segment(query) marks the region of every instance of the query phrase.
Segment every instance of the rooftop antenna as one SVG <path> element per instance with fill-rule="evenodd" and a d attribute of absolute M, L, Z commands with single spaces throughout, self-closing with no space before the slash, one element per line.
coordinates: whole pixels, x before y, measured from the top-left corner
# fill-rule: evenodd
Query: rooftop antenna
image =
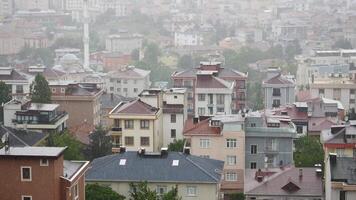
<path fill-rule="evenodd" d="M 7 132 L 2 136 L 1 140 L 4 145 L 5 151 L 5 153 L 9 153 L 10 148 L 9 139 L 9 133 Z"/>
<path fill-rule="evenodd" d="M 89 23 L 88 6 L 88 0 L 84 0 L 83 3 L 83 29 L 84 33 L 83 37 L 84 49 L 84 61 L 83 66 L 86 71 L 87 71 L 91 70 L 89 68 Z"/>

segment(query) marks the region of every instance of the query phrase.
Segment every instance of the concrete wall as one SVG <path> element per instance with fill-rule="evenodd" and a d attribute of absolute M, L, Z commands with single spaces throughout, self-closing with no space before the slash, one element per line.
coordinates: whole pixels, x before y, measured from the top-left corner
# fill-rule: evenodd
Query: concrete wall
<path fill-rule="evenodd" d="M 176 139 L 177 140 L 183 139 L 183 133 L 184 123 L 186 118 L 184 118 L 184 114 L 175 114 L 176 116 L 176 121 L 175 123 L 171 123 L 171 114 L 169 113 L 164 113 L 163 116 L 163 146 L 167 147 L 168 145 Z M 171 129 L 175 129 L 176 131 L 176 138 L 171 138 Z"/>
<path fill-rule="evenodd" d="M 224 104 L 222 105 L 224 108 L 224 112 L 227 116 L 228 115 L 232 113 L 232 107 L 231 109 L 232 103 L 232 92 L 229 94 L 212 93 L 208 93 L 198 92 L 198 90 L 195 94 L 195 116 L 199 116 L 199 108 L 204 108 L 205 110 L 205 116 L 209 116 L 215 115 L 218 113 L 217 110 L 218 107 L 217 102 L 217 95 L 224 95 Z M 209 98 L 208 94 L 213 94 L 213 104 L 209 104 Z M 204 94 L 205 96 L 205 100 L 203 101 L 199 101 L 199 97 L 198 99 L 199 94 Z M 209 112 L 208 105 L 212 105 L 213 109 L 213 114 L 211 115 Z"/>
<path fill-rule="evenodd" d="M 149 76 L 139 79 L 130 79 L 130 77 L 127 77 L 126 81 L 128 82 L 126 83 L 125 84 L 124 79 L 118 79 L 114 77 L 108 77 L 106 80 L 106 90 L 108 93 L 112 93 L 124 96 L 125 97 L 137 97 L 144 89 L 148 89 L 150 86 Z M 135 93 L 135 89 L 136 87 L 137 91 Z M 118 81 L 119 80 L 122 82 L 118 83 Z M 127 92 L 124 91 L 127 90 Z"/>
<path fill-rule="evenodd" d="M 295 89 L 293 86 L 289 87 L 282 86 L 278 85 L 277 85 L 273 87 L 270 86 L 264 87 L 264 98 L 265 108 L 271 109 L 272 108 L 273 100 L 280 100 L 280 105 L 282 105 L 291 104 L 295 102 Z M 273 88 L 279 88 L 280 90 L 280 96 L 273 96 Z"/>

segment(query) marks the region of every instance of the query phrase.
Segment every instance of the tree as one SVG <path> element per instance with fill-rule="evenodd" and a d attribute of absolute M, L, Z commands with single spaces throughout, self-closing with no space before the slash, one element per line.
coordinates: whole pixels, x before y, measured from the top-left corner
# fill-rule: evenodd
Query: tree
<path fill-rule="evenodd" d="M 135 49 L 131 52 L 131 56 L 132 60 L 137 61 L 141 60 L 140 59 L 140 50 L 139 49 Z"/>
<path fill-rule="evenodd" d="M 156 191 L 150 189 L 148 186 L 147 182 L 140 182 L 138 183 L 130 183 L 130 189 L 131 187 L 130 196 L 130 200 L 154 200 L 158 199 L 167 200 L 181 200 L 181 197 L 178 196 L 178 190 L 177 186 L 173 187 L 171 190 L 166 193 L 162 195 L 156 193 Z"/>
<path fill-rule="evenodd" d="M 86 194 L 85 193 L 86 198 L 84 199 L 89 200 L 124 200 L 125 198 L 125 197 L 117 193 L 107 186 L 102 186 L 98 184 L 88 184 L 85 186 L 85 190 Z"/>
<path fill-rule="evenodd" d="M 316 138 L 309 136 L 303 136 L 295 141 L 295 146 L 296 150 L 294 154 L 294 160 L 296 167 L 312 167 L 316 164 L 320 164 L 323 163 L 324 157 L 324 153 L 322 145 L 317 138 Z"/>
<path fill-rule="evenodd" d="M 90 134 L 89 139 L 90 137 L 90 143 L 87 148 L 86 150 L 86 154 L 88 158 L 88 159 L 92 160 L 96 158 L 111 154 L 111 149 L 112 147 L 111 140 L 110 136 L 105 135 L 108 133 L 100 126 L 96 128 L 94 132 Z"/>
<path fill-rule="evenodd" d="M 298 40 L 296 40 L 292 42 L 293 43 L 288 44 L 285 50 L 286 58 L 290 61 L 294 59 L 295 55 L 301 54 L 302 50 L 301 48 Z"/>
<path fill-rule="evenodd" d="M 9 85 L 7 85 L 2 81 L 0 81 L 0 122 L 4 121 L 3 120 L 3 104 L 11 100 L 11 89 Z"/>
<path fill-rule="evenodd" d="M 158 59 L 161 54 L 161 52 L 159 46 L 155 43 L 149 43 L 146 47 L 144 56 L 143 61 L 147 64 L 151 66 L 153 65 L 157 65 L 159 64 Z"/>
<path fill-rule="evenodd" d="M 69 160 L 83 160 L 84 158 L 82 154 L 82 150 L 83 150 L 82 144 L 73 137 L 69 132 L 65 131 L 65 132 L 60 134 L 58 133 L 50 133 L 49 137 L 47 140 L 47 146 L 58 147 L 67 147 L 67 148 L 64 152 L 64 159 Z"/>
<path fill-rule="evenodd" d="M 336 41 L 332 47 L 335 49 L 351 49 L 353 48 L 351 43 L 347 40 L 343 39 L 340 39 Z"/>
<path fill-rule="evenodd" d="M 191 55 L 183 55 L 183 56 L 179 58 L 177 65 L 178 69 L 179 68 L 189 69 L 194 67 L 194 61 Z"/>
<path fill-rule="evenodd" d="M 183 152 L 184 145 L 186 140 L 185 139 L 181 140 L 181 139 L 179 140 L 174 140 L 174 142 L 169 144 L 168 146 L 168 150 L 171 151 L 179 152 Z"/>
<path fill-rule="evenodd" d="M 231 194 L 227 194 L 229 198 L 227 199 L 234 200 L 245 200 L 245 195 L 242 193 L 235 193 Z"/>
<path fill-rule="evenodd" d="M 31 95 L 31 99 L 33 103 L 50 103 L 51 101 L 51 91 L 48 84 L 47 80 L 41 74 L 37 74 L 34 81 L 32 83 L 30 87 Z"/>

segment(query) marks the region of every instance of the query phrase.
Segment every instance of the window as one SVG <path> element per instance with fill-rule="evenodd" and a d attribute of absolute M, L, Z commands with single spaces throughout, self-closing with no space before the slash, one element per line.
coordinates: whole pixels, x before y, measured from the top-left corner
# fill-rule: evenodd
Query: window
<path fill-rule="evenodd" d="M 134 121 L 132 120 L 125 120 L 125 129 L 133 129 L 134 127 Z"/>
<path fill-rule="evenodd" d="M 251 162 L 250 165 L 250 169 L 256 169 L 257 167 L 257 163 L 255 162 Z"/>
<path fill-rule="evenodd" d="M 200 148 L 209 148 L 210 146 L 210 140 L 208 139 L 200 139 Z"/>
<path fill-rule="evenodd" d="M 40 166 L 48 166 L 49 164 L 49 163 L 48 159 L 40 159 Z"/>
<path fill-rule="evenodd" d="M 225 175 L 225 180 L 228 181 L 237 181 L 237 173 L 233 172 L 227 172 Z"/>
<path fill-rule="evenodd" d="M 176 114 L 171 114 L 171 120 L 170 118 L 171 122 L 172 123 L 176 123 Z"/>
<path fill-rule="evenodd" d="M 171 129 L 171 138 L 176 138 L 176 129 Z"/>
<path fill-rule="evenodd" d="M 51 88 L 52 93 L 56 93 L 56 88 Z"/>
<path fill-rule="evenodd" d="M 350 89 L 350 94 L 355 94 L 355 89 Z"/>
<path fill-rule="evenodd" d="M 32 196 L 24 195 L 22 195 L 22 200 L 32 200 Z"/>
<path fill-rule="evenodd" d="M 23 166 L 22 168 L 21 166 L 21 181 L 32 181 L 31 167 L 27 166 Z"/>
<path fill-rule="evenodd" d="M 117 79 L 117 83 L 121 83 L 121 80 L 119 79 Z"/>
<path fill-rule="evenodd" d="M 273 90 L 272 95 L 275 96 L 281 96 L 280 88 L 273 88 Z"/>
<path fill-rule="evenodd" d="M 140 128 L 143 129 L 149 129 L 149 120 L 140 120 Z"/>
<path fill-rule="evenodd" d="M 167 186 L 158 185 L 156 188 L 156 192 L 158 195 L 162 195 L 166 193 L 167 191 Z"/>
<path fill-rule="evenodd" d="M 340 148 L 336 148 L 336 153 L 338 157 L 343 157 L 344 155 L 344 149 Z"/>
<path fill-rule="evenodd" d="M 174 98 L 175 99 L 179 98 L 175 95 Z"/>
<path fill-rule="evenodd" d="M 213 115 L 213 107 L 208 107 L 209 113 L 209 115 Z"/>
<path fill-rule="evenodd" d="M 256 127 L 256 124 L 255 123 L 251 123 L 250 126 L 252 127 Z"/>
<path fill-rule="evenodd" d="M 133 146 L 134 144 L 134 137 L 130 136 L 131 137 L 125 137 L 125 145 L 128 146 Z"/>
<path fill-rule="evenodd" d="M 225 101 L 225 95 L 223 94 L 217 94 L 216 96 L 217 100 L 217 104 L 219 105 L 223 105 Z"/>
<path fill-rule="evenodd" d="M 129 90 L 126 88 L 124 88 L 123 91 L 126 92 Z"/>
<path fill-rule="evenodd" d="M 273 102 L 272 107 L 279 107 L 280 105 L 280 100 L 278 99 L 274 99 Z"/>
<path fill-rule="evenodd" d="M 198 101 L 205 101 L 205 94 L 198 94 Z"/>
<path fill-rule="evenodd" d="M 137 93 L 138 91 L 138 89 L 136 88 L 134 88 L 134 93 Z"/>
<path fill-rule="evenodd" d="M 79 193 L 78 184 L 76 183 L 73 187 L 73 192 L 74 198 L 75 200 L 79 199 Z"/>
<path fill-rule="evenodd" d="M 355 103 L 355 99 L 350 99 L 350 104 L 354 104 Z"/>
<path fill-rule="evenodd" d="M 217 107 L 217 112 L 223 113 L 224 111 L 224 107 Z"/>
<path fill-rule="evenodd" d="M 250 148 L 250 154 L 257 154 L 257 145 L 251 145 Z"/>
<path fill-rule="evenodd" d="M 128 82 L 125 78 L 123 82 L 125 84 L 127 84 Z"/>
<path fill-rule="evenodd" d="M 237 160 L 236 156 L 229 156 L 228 154 L 227 159 L 227 165 L 236 165 L 237 161 Z"/>
<path fill-rule="evenodd" d="M 121 92 L 121 88 L 117 88 L 117 92 Z"/>
<path fill-rule="evenodd" d="M 187 186 L 187 196 L 196 196 L 197 191 L 197 187 L 195 186 Z"/>
<path fill-rule="evenodd" d="M 149 137 L 141 137 L 140 140 L 141 140 L 140 143 L 141 141 L 141 146 L 149 146 Z"/>
<path fill-rule="evenodd" d="M 193 99 L 193 93 L 189 92 L 188 95 L 187 99 L 188 97 L 188 101 L 189 100 Z"/>
<path fill-rule="evenodd" d="M 110 87 L 110 91 L 114 91 L 114 87 Z"/>
<path fill-rule="evenodd" d="M 340 191 L 339 194 L 339 199 L 342 200 L 346 200 L 346 195 L 347 197 L 346 192 L 347 191 Z"/>
<path fill-rule="evenodd" d="M 235 139 L 226 139 L 226 147 L 229 148 L 236 148 L 237 146 L 237 140 Z"/>
<path fill-rule="evenodd" d="M 325 94 L 325 90 L 323 89 L 319 89 L 319 95 L 324 95 Z"/>
<path fill-rule="evenodd" d="M 183 82 L 183 86 L 186 87 L 192 87 L 192 81 L 190 80 L 186 80 L 184 81 Z"/>
<path fill-rule="evenodd" d="M 199 107 L 198 110 L 198 115 L 200 116 L 204 116 L 205 114 L 205 108 L 201 107 Z"/>
<path fill-rule="evenodd" d="M 22 93 L 23 93 L 23 85 L 16 85 L 16 93 L 19 93 L 17 94 Z"/>

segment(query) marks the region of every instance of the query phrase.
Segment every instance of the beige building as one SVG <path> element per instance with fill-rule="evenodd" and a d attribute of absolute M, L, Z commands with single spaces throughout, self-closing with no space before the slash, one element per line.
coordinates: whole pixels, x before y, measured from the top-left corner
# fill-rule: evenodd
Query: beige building
<path fill-rule="evenodd" d="M 109 132 L 112 138 L 113 146 L 113 152 L 117 152 L 121 146 L 125 146 L 129 150 L 134 151 L 140 148 L 144 148 L 146 151 L 151 152 L 159 151 L 162 146 L 163 135 L 162 126 L 162 110 L 145 103 L 139 99 L 128 102 L 122 102 L 117 105 L 109 114 L 109 118 L 114 120 L 114 124 L 110 132 Z"/>
<path fill-rule="evenodd" d="M 83 83 L 71 84 L 64 82 L 54 82 L 49 84 L 52 92 L 52 102 L 60 105 L 59 110 L 65 111 L 69 114 L 69 118 L 67 122 L 69 128 L 78 126 L 86 122 L 91 124 L 95 126 L 99 125 L 100 121 L 100 97 L 104 91 L 102 89 L 98 88 L 96 84 Z"/>
<path fill-rule="evenodd" d="M 177 188 L 179 197 L 183 200 L 215 200 L 219 199 L 219 183 L 221 176 L 221 171 L 223 167 L 223 162 L 211 159 L 190 155 L 188 153 L 174 152 L 168 152 L 162 148 L 161 152 L 155 153 L 148 153 L 144 151 L 131 151 L 118 153 L 113 155 L 103 157 L 93 160 L 91 167 L 86 174 L 86 184 L 97 183 L 110 186 L 115 191 L 128 199 L 130 196 L 130 183 L 136 183 L 140 181 L 146 181 L 150 190 L 155 191 L 159 195 L 166 193 L 176 186 Z"/>
<path fill-rule="evenodd" d="M 193 122 L 189 121 L 186 122 L 184 133 L 184 137 L 188 139 L 188 141 L 192 155 L 210 158 L 225 161 L 224 170 L 223 169 L 224 178 L 221 183 L 221 190 L 224 196 L 229 196 L 229 193 L 243 192 L 244 188 L 245 148 L 245 134 L 243 129 L 244 119 L 239 115 L 225 115 L 221 116 L 218 116 L 198 122 L 196 118 Z"/>

